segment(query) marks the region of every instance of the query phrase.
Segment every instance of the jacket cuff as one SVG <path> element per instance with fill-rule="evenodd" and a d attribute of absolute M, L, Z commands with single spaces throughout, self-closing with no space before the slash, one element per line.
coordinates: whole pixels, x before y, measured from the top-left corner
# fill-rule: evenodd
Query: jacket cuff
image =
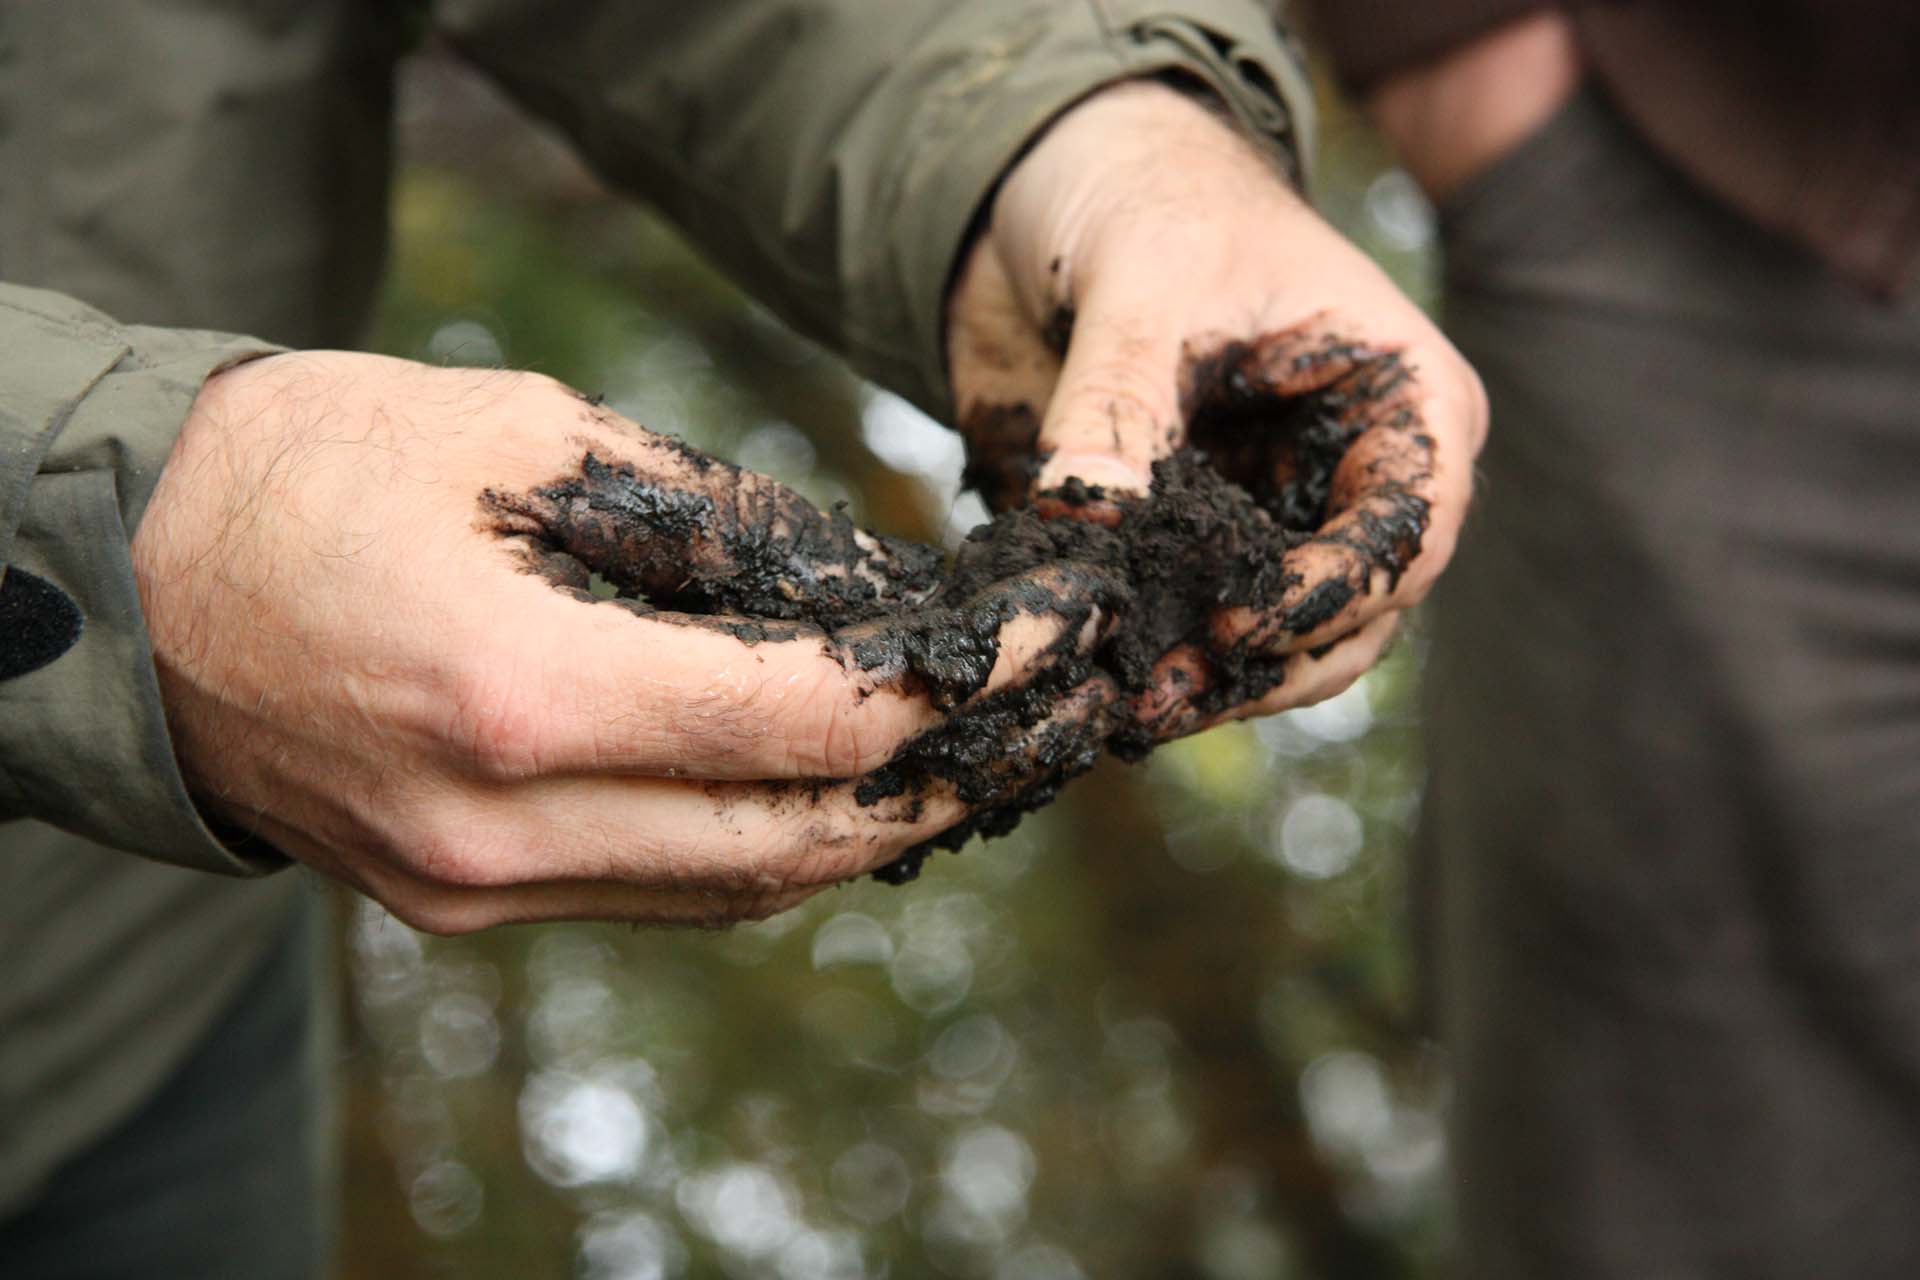
<path fill-rule="evenodd" d="M 846 327 L 851 357 L 864 372 L 915 401 L 938 420 L 952 421 L 953 408 L 945 366 L 944 325 L 947 288 L 972 228 L 1011 163 L 1056 116 L 1106 85 L 1133 78 L 1174 75 L 1213 93 L 1296 183 L 1305 179 L 1314 121 L 1312 93 L 1302 63 L 1264 6 L 1245 0 L 1183 0 L 1177 7 L 1145 0 L 1085 0 L 1039 7 L 1026 28 L 1010 25 L 1001 6 L 955 5 L 915 48 L 904 51 L 898 82 L 918 86 L 897 132 L 919 142 L 893 148 L 898 158 L 870 222 L 883 233 L 854 260 Z"/>
<path fill-rule="evenodd" d="M 200 386 L 215 371 L 276 349 L 252 339 L 200 332 L 124 327 L 66 297 L 14 287 L 0 287 L 0 334 L 6 338 L 0 417 L 0 568 L 16 587 L 29 583 L 41 607 L 78 613 L 72 644 L 37 667 L 0 681 L 0 818 L 36 818 L 114 847 L 166 862 L 229 874 L 252 876 L 284 864 L 277 856 L 235 853 L 213 837 L 189 797 L 174 756 L 131 562 L 131 538 Z"/>

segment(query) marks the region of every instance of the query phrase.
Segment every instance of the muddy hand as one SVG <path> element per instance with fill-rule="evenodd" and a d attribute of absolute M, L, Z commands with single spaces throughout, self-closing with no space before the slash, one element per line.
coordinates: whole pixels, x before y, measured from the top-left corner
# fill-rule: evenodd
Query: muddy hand
<path fill-rule="evenodd" d="M 593 421 L 626 434 L 624 462 L 586 438 L 577 439 L 580 458 L 547 483 L 523 491 L 490 487 L 480 497 L 486 525 L 521 548 L 527 568 L 583 602 L 596 599 L 590 588 L 595 574 L 617 592 L 611 604 L 648 620 L 728 634 L 744 643 L 809 640 L 848 670 L 858 670 L 871 690 L 923 695 L 930 707 L 944 712 L 1091 644 L 1117 588 L 1092 566 L 1007 566 L 955 578 L 936 548 L 856 528 L 842 511 L 823 512 L 779 482 L 706 455 L 676 439 L 640 430 L 595 405 Z"/>
<path fill-rule="evenodd" d="M 1364 669 L 1396 614 L 1422 598 L 1451 555 L 1487 422 L 1485 397 L 1472 370 L 1412 303 L 1296 196 L 1263 158 L 1211 109 L 1167 86 L 1133 82 L 1103 91 L 1062 117 L 1006 177 L 983 234 L 965 257 L 949 305 L 949 359 L 972 478 L 994 504 L 1015 505 L 1075 478 L 1113 492 L 1144 492 L 1154 460 L 1191 441 L 1281 518 L 1315 534 L 1285 557 L 1286 592 L 1253 608 L 1221 610 L 1213 648 L 1302 658 L 1277 690 L 1237 713 L 1258 714 L 1327 696 Z M 1205 676 L 1206 654 L 1171 659 Z M 1112 519 L 1115 511 L 1082 504 L 1074 514 Z M 1201 722 L 1175 715 L 1168 728 Z"/>
<path fill-rule="evenodd" d="M 630 603 L 646 602 L 661 611 L 805 622 L 828 628 L 915 603 L 933 590 L 942 561 L 936 549 L 859 530 L 842 512 L 823 512 L 783 484 L 700 452 L 674 438 L 637 430 L 601 406 L 583 405 L 588 421 L 622 438 L 623 450 L 611 455 L 589 435 L 578 438 L 578 460 L 548 482 L 522 492 L 496 486 L 482 497 L 500 532 L 527 539 L 530 562 L 554 581 L 584 589 L 597 572 Z"/>
<path fill-rule="evenodd" d="M 798 604 L 745 643 L 717 579 L 752 569 L 767 599 L 826 601 L 819 609 L 896 608 L 925 587 L 920 551 L 854 535 L 839 521 L 594 407 L 551 380 L 525 374 L 439 369 L 373 356 L 317 352 L 275 356 L 220 373 L 203 387 L 134 540 L 135 565 L 177 756 L 201 806 L 430 929 L 456 933 L 506 921 L 567 917 L 710 923 L 764 914 L 896 856 L 964 820 L 977 806 L 949 788 L 861 803 L 857 779 L 948 719 L 913 681 L 861 668 Z M 987 664 L 958 706 L 993 697 L 1074 651 L 1098 625 L 1093 613 L 1040 616 L 1009 605 L 995 613 Z M 698 617 L 650 602 L 600 600 L 582 589 L 590 571 L 675 605 L 719 612 Z M 607 514 L 668 530 L 655 548 Z M 704 500 L 713 524 L 673 523 Z"/>
<path fill-rule="evenodd" d="M 929 794 L 961 803 L 963 816 L 946 829 L 909 847 L 895 860 L 874 870 L 875 879 L 897 884 L 915 879 L 926 856 L 939 849 L 957 850 L 976 835 L 999 836 L 1011 831 L 1022 815 L 1048 804 L 1067 782 L 1093 768 L 1111 738 L 1133 712 L 1112 678 L 1098 674 L 1029 705 L 1047 708 L 1037 719 L 1019 709 L 1014 698 L 989 699 L 971 715 L 961 715 L 923 735 L 887 765 L 862 781 L 856 798 L 895 797 Z"/>

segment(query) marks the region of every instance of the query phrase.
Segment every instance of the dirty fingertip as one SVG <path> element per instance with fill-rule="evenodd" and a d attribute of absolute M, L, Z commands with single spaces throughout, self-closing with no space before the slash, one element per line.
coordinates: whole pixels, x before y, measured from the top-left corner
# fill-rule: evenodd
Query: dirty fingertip
<path fill-rule="evenodd" d="M 1112 454 L 1061 450 L 1052 454 L 1041 467 L 1035 481 L 1035 489 L 1044 495 L 1059 491 L 1069 496 L 1077 490 L 1100 490 L 1093 499 L 1134 497 L 1146 494 L 1151 486 L 1151 474 L 1146 464 L 1132 461 Z"/>

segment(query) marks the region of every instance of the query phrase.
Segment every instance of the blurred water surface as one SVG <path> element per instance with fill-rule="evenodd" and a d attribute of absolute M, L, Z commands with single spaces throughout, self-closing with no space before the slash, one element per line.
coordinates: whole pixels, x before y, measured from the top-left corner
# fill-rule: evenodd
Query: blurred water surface
<path fill-rule="evenodd" d="M 344 1276 L 831 1279 L 938 1276 L 1006 1280 L 1197 1276 L 1213 1280 L 1430 1276 L 1445 1250 L 1441 1061 L 1416 1033 L 1404 850 L 1422 781 L 1412 726 L 1417 636 L 1349 693 L 1321 706 L 1183 741 L 1135 768 L 1108 763 L 1008 838 L 934 860 L 915 885 L 848 884 L 768 922 L 711 935 L 571 925 L 511 928 L 451 941 L 416 934 L 367 901 L 342 902 L 348 1022 Z M 886 531 L 951 541 L 984 514 L 958 490 L 957 439 L 790 332 L 715 274 L 654 217 L 605 195 L 556 145 L 438 57 L 423 57 L 405 82 L 394 261 L 376 345 L 439 363 L 532 367 L 604 396 L 620 412 L 781 479 Z M 1330 104 L 1321 204 L 1420 297 L 1431 289 L 1431 215 L 1337 104 Z"/>

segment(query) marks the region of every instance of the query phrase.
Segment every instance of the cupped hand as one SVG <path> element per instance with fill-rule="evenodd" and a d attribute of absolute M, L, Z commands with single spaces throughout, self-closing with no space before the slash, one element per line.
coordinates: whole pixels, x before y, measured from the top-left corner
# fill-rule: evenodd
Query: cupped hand
<path fill-rule="evenodd" d="M 877 618 L 912 618 L 934 587 L 938 559 L 925 549 L 865 534 L 781 488 L 642 429 L 546 378 L 518 373 L 437 369 L 379 356 L 317 352 L 272 356 L 219 373 L 204 386 L 139 528 L 133 552 L 176 755 L 205 811 L 366 892 L 411 923 L 440 932 L 559 917 L 702 923 L 761 916 L 894 858 L 1031 783 L 1062 737 L 1101 712 L 1098 691 L 1072 690 L 1006 749 L 992 793 L 961 796 L 937 777 L 896 796 L 857 783 L 926 731 L 1086 645 L 1098 623 L 1093 607 L 1056 583 L 1037 610 L 1032 580 L 986 589 L 989 632 L 933 675 L 909 673 L 876 637 Z"/>
<path fill-rule="evenodd" d="M 961 429 L 968 441 L 971 480 L 997 508 L 1039 500 L 1075 479 L 1114 495 L 1147 491 L 1153 462 L 1188 444 L 1200 447 L 1277 520 L 1309 534 L 1282 562 L 1287 589 L 1275 600 L 1221 603 L 1205 641 L 1168 654 L 1160 686 L 1143 699 L 1138 712 L 1161 738 L 1193 731 L 1224 717 L 1266 713 L 1330 697 L 1367 670 L 1391 637 L 1399 614 L 1424 596 L 1452 553 L 1487 424 L 1486 398 L 1473 371 L 1412 302 L 1301 200 L 1264 157 L 1210 107 L 1164 84 L 1135 82 L 1104 90 L 1061 117 L 1009 173 L 950 294 L 948 352 Z M 1214 659 L 1228 652 L 1286 658 L 1281 683 L 1250 704 L 1201 713 L 1191 695 L 1207 686 Z M 1077 500 L 1071 512 L 1116 520 L 1117 507 Z"/>

